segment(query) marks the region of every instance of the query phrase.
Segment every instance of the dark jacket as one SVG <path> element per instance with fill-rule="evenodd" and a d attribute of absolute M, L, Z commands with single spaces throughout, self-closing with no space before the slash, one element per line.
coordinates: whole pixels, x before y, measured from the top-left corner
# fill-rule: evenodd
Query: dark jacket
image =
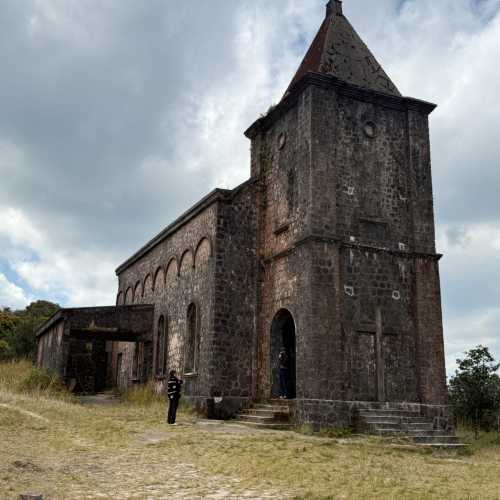
<path fill-rule="evenodd" d="M 170 378 L 169 379 L 167 385 L 167 393 L 168 399 L 172 400 L 173 399 L 179 399 L 181 395 L 181 387 L 183 383 L 183 381 L 174 376 Z"/>
<path fill-rule="evenodd" d="M 286 353 L 287 352 L 280 352 L 279 357 L 279 369 L 282 370 L 287 370 L 288 368 L 288 357 Z"/>

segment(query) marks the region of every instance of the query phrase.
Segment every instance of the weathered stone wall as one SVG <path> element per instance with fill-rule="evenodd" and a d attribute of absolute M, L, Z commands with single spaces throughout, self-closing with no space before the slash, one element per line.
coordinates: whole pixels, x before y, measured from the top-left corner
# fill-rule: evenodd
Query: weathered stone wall
<path fill-rule="evenodd" d="M 214 203 L 184 225 L 119 274 L 119 289 L 116 303 L 129 302 L 155 305 L 154 332 L 141 348 L 142 382 L 152 376 L 160 391 L 164 388 L 165 375 L 172 369 L 177 370 L 185 379 L 185 394 L 209 395 L 208 378 L 212 353 L 213 297 L 215 261 L 213 257 L 213 246 L 217 225 L 217 204 Z M 197 351 L 197 364 L 196 373 L 184 374 L 184 356 L 187 331 L 187 312 L 190 304 L 195 304 L 197 308 L 199 337 Z M 119 377 L 119 384 L 123 390 L 134 376 L 133 372 L 135 346 L 119 343 L 113 347 L 113 369 L 116 373 L 118 354 L 122 354 L 122 373 Z M 159 317 L 164 316 L 166 327 L 166 372 L 159 374 L 157 344 Z"/>
<path fill-rule="evenodd" d="M 382 313 L 382 355 L 384 363 L 385 381 L 385 400 L 390 401 L 418 401 L 416 361 L 415 349 L 416 337 L 416 325 L 413 308 L 413 292 L 416 275 L 413 259 L 402 255 L 397 255 L 382 251 L 369 250 L 353 246 L 343 248 L 340 254 L 341 274 L 344 287 L 339 298 L 343 305 L 343 334 L 345 338 L 345 346 L 346 380 L 344 397 L 348 400 L 373 401 L 377 399 L 376 373 L 376 309 L 380 309 Z"/>
<path fill-rule="evenodd" d="M 247 404 L 252 395 L 252 376 L 256 368 L 256 319 L 258 270 L 256 252 L 257 223 L 256 194 L 259 187 L 251 180 L 235 190 L 228 202 L 218 204 L 216 241 L 215 245 L 215 274 L 213 330 L 214 334 L 211 348 L 210 399 L 206 401 L 197 400 L 196 405 L 200 407 L 207 405 L 206 411 L 211 416 L 222 418 L 233 416 L 235 412 Z"/>
<path fill-rule="evenodd" d="M 329 399 L 404 401 L 444 403 L 442 396 L 445 390 L 444 363 L 440 303 L 435 283 L 438 275 L 435 251 L 427 114 L 387 104 L 383 100 L 315 87 L 312 100 L 312 170 L 311 235 L 325 239 L 324 250 L 317 249 L 311 282 L 317 329 L 323 331 L 310 346 L 321 374 L 315 397 Z M 425 332 L 420 335 L 436 352 L 423 365 L 415 352 L 419 335 L 418 323 L 426 321 Z M 417 259 L 423 259 L 427 264 L 425 283 L 431 283 L 432 292 L 417 294 L 420 271 Z M 420 386 L 425 378 L 432 381 L 433 392 Z M 380 336 L 377 340 L 377 309 L 381 315 Z M 377 359 L 377 342 L 380 342 L 381 359 Z M 431 255 L 419 256 L 416 252 L 425 252 Z M 382 365 L 383 378 L 377 373 Z"/>
<path fill-rule="evenodd" d="M 252 141 L 252 172 L 259 177 L 259 189 L 257 198 L 258 216 L 258 256 L 260 260 L 259 275 L 257 329 L 257 370 L 254 376 L 254 395 L 260 399 L 266 399 L 275 391 L 277 374 L 276 364 L 280 341 L 271 337 L 271 330 L 273 319 L 279 311 L 284 309 L 292 315 L 295 324 L 297 353 L 297 385 L 301 384 L 304 379 L 302 358 L 306 342 L 302 334 L 307 331 L 306 313 L 310 304 L 308 274 L 311 261 L 304 256 L 303 249 L 294 250 L 295 244 L 306 236 L 309 221 L 310 208 L 310 158 L 311 146 L 310 125 L 311 119 L 310 92 L 306 91 L 295 106 L 281 116 L 271 128 L 263 130 Z M 302 388 L 296 387 L 299 394 Z"/>
<path fill-rule="evenodd" d="M 443 334 L 439 270 L 437 261 L 423 258 L 417 258 L 415 263 L 416 275 L 413 300 L 417 319 L 417 336 L 416 348 L 419 388 L 419 398 L 423 403 L 434 404 L 447 404 L 446 374 Z"/>
<path fill-rule="evenodd" d="M 252 399 L 265 399 L 276 393 L 276 365 L 279 342 L 273 332 L 273 321 L 283 309 L 292 314 L 295 331 L 297 408 L 304 408 L 298 419 L 305 418 L 310 401 L 372 401 L 445 403 L 445 383 L 438 266 L 435 248 L 427 114 L 429 106 L 322 82 L 304 87 L 293 99 L 249 130 L 252 139 L 251 180 L 223 196 L 123 270 L 119 276 L 118 304 L 131 302 L 155 304 L 155 326 L 162 314 L 168 320 L 167 369 L 176 368 L 182 373 L 185 366 L 188 306 L 193 302 L 197 307 L 200 335 L 196 373 L 186 375 L 186 396 L 199 408 L 212 416 L 229 416 Z M 157 330 L 141 348 L 145 373 L 157 373 Z M 130 380 L 134 357 L 132 350 L 117 346 L 113 355 L 123 352 L 124 386 Z"/>
<path fill-rule="evenodd" d="M 305 424 L 312 425 L 315 430 L 334 427 L 343 428 L 350 428 L 357 431 L 364 431 L 359 414 L 362 411 L 377 409 L 397 409 L 414 412 L 432 421 L 434 429 L 446 434 L 452 432 L 454 428 L 454 419 L 452 409 L 445 405 L 429 405 L 408 402 L 394 403 L 374 403 L 362 401 L 313 399 L 296 400 L 290 407 L 293 420 Z"/>
<path fill-rule="evenodd" d="M 427 109 L 398 99 L 388 100 L 369 92 L 320 85 L 305 87 L 295 100 L 270 115 L 251 129 L 252 145 L 252 170 L 261 183 L 259 207 L 259 253 L 264 265 L 261 269 L 258 326 L 259 352 L 258 397 L 269 397 L 273 382 L 272 319 L 281 308 L 287 308 L 294 316 L 297 339 L 297 398 L 324 400 L 409 401 L 441 404 L 445 402 L 444 363 L 438 268 L 435 252 Z M 430 349 L 434 353 L 424 361 L 422 353 Z M 290 187 L 291 177 L 296 185 Z"/>

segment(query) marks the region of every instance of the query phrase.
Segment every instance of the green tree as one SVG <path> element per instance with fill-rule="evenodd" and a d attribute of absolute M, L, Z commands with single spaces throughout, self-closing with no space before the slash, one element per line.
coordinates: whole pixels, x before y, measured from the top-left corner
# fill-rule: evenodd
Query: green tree
<path fill-rule="evenodd" d="M 15 329 L 18 323 L 18 318 L 8 309 L 0 310 L 0 360 L 4 360 L 10 358 L 12 353 L 11 350 L 11 344 Z"/>
<path fill-rule="evenodd" d="M 6 360 L 10 357 L 10 353 L 11 351 L 9 343 L 5 340 L 4 339 L 0 339 L 0 361 Z"/>
<path fill-rule="evenodd" d="M 465 359 L 457 359 L 458 368 L 454 376 L 450 380 L 449 389 L 451 402 L 454 406 L 456 415 L 480 425 L 486 412 L 500 410 L 500 379 L 496 372 L 500 366 L 486 347 L 480 345 L 467 352 Z"/>
<path fill-rule="evenodd" d="M 17 319 L 15 315 L 8 309 L 0 310 L 0 339 L 4 339 L 8 337 L 14 329 L 16 325 Z"/>
<path fill-rule="evenodd" d="M 0 359 L 16 359 L 27 358 L 34 359 L 36 350 L 36 340 L 35 333 L 38 328 L 59 309 L 59 305 L 46 301 L 40 300 L 32 303 L 23 310 L 12 312 L 7 309 L 0 311 Z"/>

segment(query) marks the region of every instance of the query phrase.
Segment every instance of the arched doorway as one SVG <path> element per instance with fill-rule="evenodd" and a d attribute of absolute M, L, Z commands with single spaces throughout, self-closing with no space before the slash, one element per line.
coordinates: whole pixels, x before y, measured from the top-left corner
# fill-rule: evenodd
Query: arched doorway
<path fill-rule="evenodd" d="M 281 349 L 285 349 L 288 359 L 288 369 L 286 375 L 289 400 L 296 398 L 296 341 L 295 322 L 290 312 L 285 309 L 281 309 L 275 316 L 272 322 L 271 329 L 271 391 L 271 397 L 276 398 L 280 396 L 279 373 L 279 356 Z"/>

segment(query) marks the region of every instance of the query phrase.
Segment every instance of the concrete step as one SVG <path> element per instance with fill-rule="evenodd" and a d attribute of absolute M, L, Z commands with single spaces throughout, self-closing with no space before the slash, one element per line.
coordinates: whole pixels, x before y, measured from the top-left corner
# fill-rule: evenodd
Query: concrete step
<path fill-rule="evenodd" d="M 433 429 L 431 430 L 424 430 L 426 431 L 418 430 L 405 430 L 405 431 L 409 437 L 426 435 L 424 436 L 437 436 L 452 435 L 450 434 L 446 434 L 446 432 L 442 430 Z"/>
<path fill-rule="evenodd" d="M 423 447 L 457 449 L 465 447 L 460 442 L 458 437 L 452 434 L 447 434 L 446 431 L 435 429 L 433 421 L 420 415 L 419 411 L 413 411 L 407 408 L 388 407 L 381 403 L 379 407 L 375 405 L 368 409 L 360 410 L 359 415 L 361 420 L 365 425 L 368 432 L 383 437 L 400 437 L 410 441 L 413 446 Z"/>
<path fill-rule="evenodd" d="M 430 421 L 424 417 L 403 417 L 388 415 L 368 415 L 362 418 L 367 421 L 374 422 L 380 421 L 383 422 L 385 421 L 390 422 L 399 422 L 407 424 L 408 423 L 430 423 Z"/>
<path fill-rule="evenodd" d="M 288 413 L 291 411 L 290 410 L 289 406 L 275 404 L 277 405 L 267 404 L 256 404 L 251 407 L 251 408 L 257 410 L 271 411 L 281 413 Z"/>
<path fill-rule="evenodd" d="M 381 436 L 395 436 L 393 435 L 401 436 L 405 436 L 406 434 L 399 428 L 387 428 L 383 429 L 372 429 L 370 433 L 376 435 Z"/>
<path fill-rule="evenodd" d="M 281 430 L 290 430 L 293 428 L 293 424 L 287 423 L 279 423 L 275 422 L 271 423 L 261 423 L 237 419 L 233 422 L 236 424 L 239 424 L 254 428 L 260 429 Z"/>
<path fill-rule="evenodd" d="M 275 411 L 271 409 L 270 409 L 269 409 L 247 408 L 249 409 L 242 410 L 241 413 L 244 414 L 260 415 L 265 416 L 272 416 L 276 415 L 281 416 L 289 416 L 289 412 L 279 411 Z"/>
<path fill-rule="evenodd" d="M 260 416 L 252 415 L 241 415 L 241 413 L 238 417 L 238 420 L 247 422 L 266 423 L 286 423 L 286 420 L 281 419 L 281 420 L 274 418 L 273 416 L 269 417 Z"/>
<path fill-rule="evenodd" d="M 421 436 L 415 436 L 412 438 L 415 443 L 422 444 L 460 444 L 460 440 L 459 440 L 458 436 L 454 436 L 450 435 L 446 436 L 442 435 L 423 435 Z"/>
<path fill-rule="evenodd" d="M 418 423 L 414 423 L 410 422 L 408 423 L 403 425 L 403 427 L 407 429 L 408 431 L 421 430 L 421 431 L 428 430 L 433 430 L 434 428 L 432 423 L 428 422 Z"/>
<path fill-rule="evenodd" d="M 421 410 L 418 406 L 410 406 L 402 404 L 392 403 L 381 403 L 373 402 L 369 404 L 365 404 L 363 408 L 359 408 L 360 411 L 399 411 L 417 413 Z"/>
<path fill-rule="evenodd" d="M 294 426 L 289 422 L 290 418 L 290 411 L 289 406 L 281 400 L 274 400 L 267 403 L 259 403 L 255 404 L 251 407 L 241 411 L 234 422 L 235 423 L 260 429 L 287 430 L 291 429 Z"/>
<path fill-rule="evenodd" d="M 265 416 L 274 417 L 275 413 L 271 410 L 258 410 L 251 408 L 249 409 L 241 410 L 238 414 L 245 415 L 252 415 Z M 289 414 L 281 413 L 278 415 L 287 415 Z"/>
<path fill-rule="evenodd" d="M 404 428 L 398 423 L 400 422 L 384 421 L 366 421 L 366 424 L 371 428 L 377 429 L 377 430 L 389 428 L 396 428 L 401 430 Z"/>
<path fill-rule="evenodd" d="M 384 416 L 405 417 L 420 417 L 420 413 L 402 410 L 371 410 L 367 411 L 363 410 L 359 413 L 361 417 L 367 418 L 371 416 Z"/>

